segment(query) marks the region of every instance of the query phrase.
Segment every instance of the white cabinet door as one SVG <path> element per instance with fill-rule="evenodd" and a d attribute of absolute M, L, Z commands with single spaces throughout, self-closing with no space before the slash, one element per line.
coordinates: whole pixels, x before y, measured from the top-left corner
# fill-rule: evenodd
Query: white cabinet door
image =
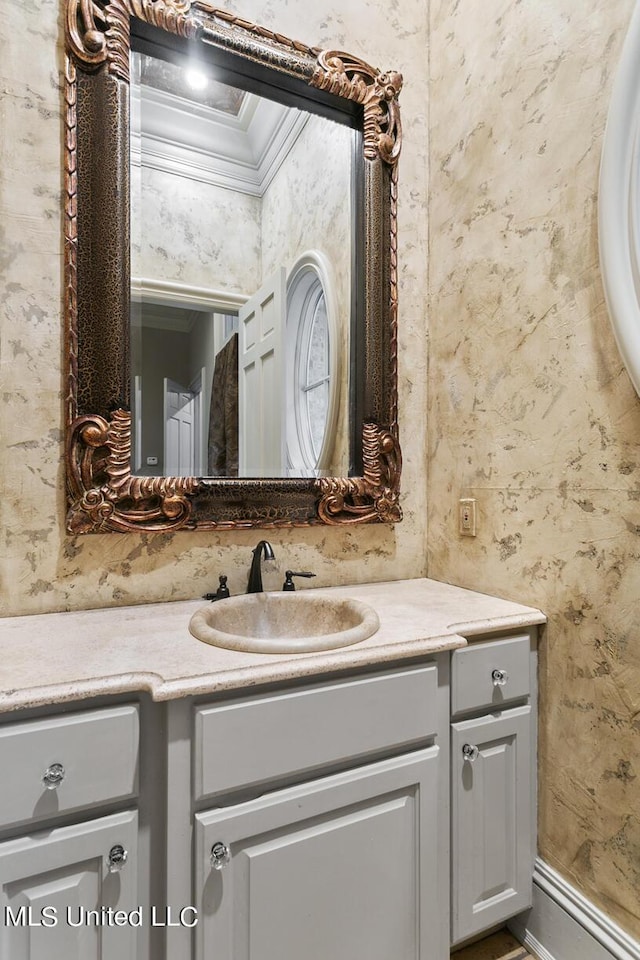
<path fill-rule="evenodd" d="M 531 707 L 527 706 L 452 724 L 452 943 L 456 943 L 508 918 L 530 905 L 534 854 L 532 808 L 534 787 L 531 760 Z"/>
<path fill-rule="evenodd" d="M 274 793 L 253 801 L 196 815 L 196 895 L 199 911 L 196 957 L 200 960 L 404 960 L 442 960 L 427 943 L 446 909 L 446 900 L 439 904 L 437 862 L 438 811 L 437 807 L 438 749 L 434 747 Z M 228 850 L 229 862 L 219 870 L 211 868 L 211 851 L 217 844 L 221 858 Z"/>
<path fill-rule="evenodd" d="M 0 960 L 136 960 L 137 917 L 127 915 L 137 907 L 137 813 L 128 811 L 76 825 L 57 828 L 0 843 Z M 127 850 L 127 861 L 119 872 L 110 872 L 107 857 L 116 844 Z M 116 911 L 126 911 L 126 922 L 120 926 L 116 920 Z"/>

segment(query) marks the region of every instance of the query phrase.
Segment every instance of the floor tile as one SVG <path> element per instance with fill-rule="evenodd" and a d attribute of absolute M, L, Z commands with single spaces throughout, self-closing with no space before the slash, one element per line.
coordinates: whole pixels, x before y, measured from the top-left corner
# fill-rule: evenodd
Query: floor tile
<path fill-rule="evenodd" d="M 536 958 L 507 931 L 503 930 L 471 945 L 458 950 L 451 954 L 452 960 L 536 960 Z"/>

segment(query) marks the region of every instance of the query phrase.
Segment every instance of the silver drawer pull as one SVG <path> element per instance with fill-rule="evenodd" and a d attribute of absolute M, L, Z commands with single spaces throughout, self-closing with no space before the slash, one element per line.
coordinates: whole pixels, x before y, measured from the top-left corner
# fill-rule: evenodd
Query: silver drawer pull
<path fill-rule="evenodd" d="M 222 870 L 230 861 L 231 857 L 229 847 L 224 843 L 219 841 L 214 843 L 211 849 L 210 862 L 213 869 Z"/>
<path fill-rule="evenodd" d="M 46 789 L 51 790 L 56 789 L 63 780 L 65 776 L 65 768 L 61 763 L 57 762 L 50 765 L 45 772 L 42 778 L 42 782 Z"/>
<path fill-rule="evenodd" d="M 479 751 L 478 746 L 465 743 L 462 748 L 463 760 L 471 763 L 475 761 L 479 755 Z"/>
<path fill-rule="evenodd" d="M 116 844 L 111 848 L 107 857 L 107 865 L 110 873 L 115 873 L 121 871 L 128 859 L 128 852 L 122 845 Z"/>
<path fill-rule="evenodd" d="M 508 672 L 503 669 L 497 668 L 493 670 L 491 675 L 494 686 L 505 686 L 508 680 Z"/>

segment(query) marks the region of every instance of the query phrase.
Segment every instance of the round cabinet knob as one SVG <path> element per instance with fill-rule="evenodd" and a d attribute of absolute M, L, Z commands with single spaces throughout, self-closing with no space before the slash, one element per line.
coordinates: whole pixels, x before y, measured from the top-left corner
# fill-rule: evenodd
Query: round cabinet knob
<path fill-rule="evenodd" d="M 462 748 L 463 760 L 471 763 L 475 761 L 479 755 L 479 750 L 477 746 L 465 743 Z"/>
<path fill-rule="evenodd" d="M 110 873 L 115 873 L 121 871 L 128 859 L 128 852 L 122 845 L 116 844 L 111 848 L 107 857 L 107 865 Z"/>
<path fill-rule="evenodd" d="M 494 686 L 505 686 L 508 680 L 508 672 L 503 669 L 497 668 L 493 670 L 491 675 Z"/>
<path fill-rule="evenodd" d="M 50 765 L 45 772 L 42 778 L 42 782 L 46 789 L 51 790 L 56 789 L 63 780 L 65 776 L 65 768 L 61 763 L 57 762 Z"/>
<path fill-rule="evenodd" d="M 229 847 L 221 841 L 214 843 L 211 849 L 210 861 L 213 869 L 222 870 L 230 862 L 231 856 Z"/>

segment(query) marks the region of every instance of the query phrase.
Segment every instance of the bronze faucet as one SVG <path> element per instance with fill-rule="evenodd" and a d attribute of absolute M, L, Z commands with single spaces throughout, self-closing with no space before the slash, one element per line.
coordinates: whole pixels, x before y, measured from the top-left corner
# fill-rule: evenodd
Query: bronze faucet
<path fill-rule="evenodd" d="M 262 558 L 264 557 L 265 561 L 270 561 L 275 559 L 275 554 L 269 542 L 265 540 L 261 540 L 253 550 L 253 558 L 250 569 L 246 593 L 252 593 L 263 592 L 261 565 Z"/>

